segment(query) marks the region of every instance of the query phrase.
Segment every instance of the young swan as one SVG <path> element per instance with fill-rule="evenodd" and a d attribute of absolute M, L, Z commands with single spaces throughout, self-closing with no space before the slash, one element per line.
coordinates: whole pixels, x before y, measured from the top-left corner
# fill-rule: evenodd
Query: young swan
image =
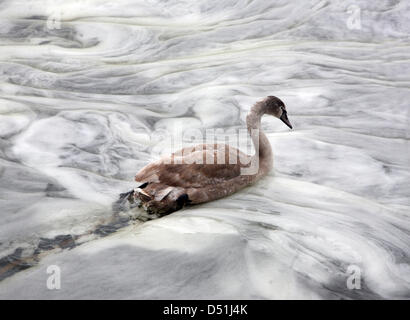
<path fill-rule="evenodd" d="M 277 117 L 292 129 L 292 125 L 289 121 L 284 103 L 278 98 L 274 96 L 269 96 L 254 105 L 246 117 L 247 129 L 251 136 L 256 152 L 254 156 L 247 155 L 237 149 L 225 144 L 206 144 L 185 148 L 151 163 L 144 167 L 136 174 L 135 179 L 140 186 L 136 189 L 121 195 L 121 199 L 127 198 L 131 203 L 135 202 L 150 214 L 164 215 L 180 209 L 187 204 L 198 204 L 222 198 L 235 192 L 256 181 L 267 174 L 272 168 L 273 158 L 270 144 L 260 125 L 262 115 L 267 114 Z"/>

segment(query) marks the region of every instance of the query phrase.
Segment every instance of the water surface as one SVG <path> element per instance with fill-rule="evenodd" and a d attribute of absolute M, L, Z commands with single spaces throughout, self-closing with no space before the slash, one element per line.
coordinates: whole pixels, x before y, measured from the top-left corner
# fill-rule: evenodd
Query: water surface
<path fill-rule="evenodd" d="M 410 123 L 409 119 L 410 79 L 409 5 L 407 1 L 304 1 L 166 1 L 44 1 L 1 1 L 0 6 L 0 276 L 0 298 L 141 298 L 249 298 L 253 299 L 300 298 L 314 299 L 365 298 L 410 298 Z M 262 124 L 274 151 L 274 170 L 264 180 L 228 198 L 186 209 L 163 218 L 146 222 L 134 219 L 138 212 L 119 212 L 111 206 L 120 193 L 134 187 L 133 176 L 143 166 L 171 148 L 170 139 L 180 132 L 220 128 L 225 135 L 245 127 L 245 116 L 253 103 L 268 95 L 276 95 L 286 103 L 294 131 L 276 119 L 265 117 Z M 49 290 L 46 285 L 50 264 L 61 268 L 61 290 Z M 351 269 L 360 271 L 361 289 L 349 289 L 346 283 Z M 182 144 L 193 143 L 188 137 Z"/>

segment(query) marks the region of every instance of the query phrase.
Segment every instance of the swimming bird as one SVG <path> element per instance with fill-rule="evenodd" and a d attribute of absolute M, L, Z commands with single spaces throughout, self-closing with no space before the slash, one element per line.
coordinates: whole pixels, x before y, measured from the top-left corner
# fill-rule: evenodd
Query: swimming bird
<path fill-rule="evenodd" d="M 126 198 L 132 203 L 136 203 L 150 214 L 165 215 L 180 209 L 187 204 L 197 204 L 212 201 L 229 195 L 253 183 L 269 173 L 273 165 L 273 157 L 270 142 L 261 129 L 261 119 L 264 114 L 271 115 L 283 121 L 292 130 L 292 126 L 288 118 L 285 104 L 278 98 L 274 96 L 269 96 L 255 103 L 246 117 L 247 128 L 252 140 L 255 150 L 255 155 L 250 156 L 233 147 L 223 144 L 203 144 L 193 147 L 184 148 L 147 165 L 136 174 L 135 179 L 138 183 L 137 188 L 120 196 Z"/>

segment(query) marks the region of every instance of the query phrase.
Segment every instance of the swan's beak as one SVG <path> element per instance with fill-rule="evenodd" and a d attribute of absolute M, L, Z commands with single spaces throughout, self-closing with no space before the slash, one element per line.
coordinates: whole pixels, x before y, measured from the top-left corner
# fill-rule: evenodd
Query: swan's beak
<path fill-rule="evenodd" d="M 280 120 L 282 120 L 291 130 L 292 128 L 292 126 L 287 116 L 287 112 L 285 112 L 287 111 L 283 112 L 281 118 L 280 116 Z"/>

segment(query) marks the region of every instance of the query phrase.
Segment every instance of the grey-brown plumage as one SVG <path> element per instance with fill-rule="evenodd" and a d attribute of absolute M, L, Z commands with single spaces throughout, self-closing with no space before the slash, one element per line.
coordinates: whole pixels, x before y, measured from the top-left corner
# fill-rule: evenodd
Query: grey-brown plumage
<path fill-rule="evenodd" d="M 270 143 L 260 127 L 261 118 L 265 113 L 281 119 L 285 124 L 292 128 L 287 116 L 285 105 L 278 97 L 270 96 L 258 102 L 251 109 L 246 119 L 248 131 L 251 135 L 255 148 L 258 152 L 252 157 L 228 145 L 222 144 L 206 144 L 185 148 L 149 164 L 140 170 L 135 176 L 135 180 L 139 183 L 139 187 L 132 192 L 125 194 L 131 202 L 135 201 L 149 213 L 167 214 L 177 210 L 188 204 L 198 204 L 218 199 L 231 194 L 265 176 L 272 169 L 273 159 Z"/>

